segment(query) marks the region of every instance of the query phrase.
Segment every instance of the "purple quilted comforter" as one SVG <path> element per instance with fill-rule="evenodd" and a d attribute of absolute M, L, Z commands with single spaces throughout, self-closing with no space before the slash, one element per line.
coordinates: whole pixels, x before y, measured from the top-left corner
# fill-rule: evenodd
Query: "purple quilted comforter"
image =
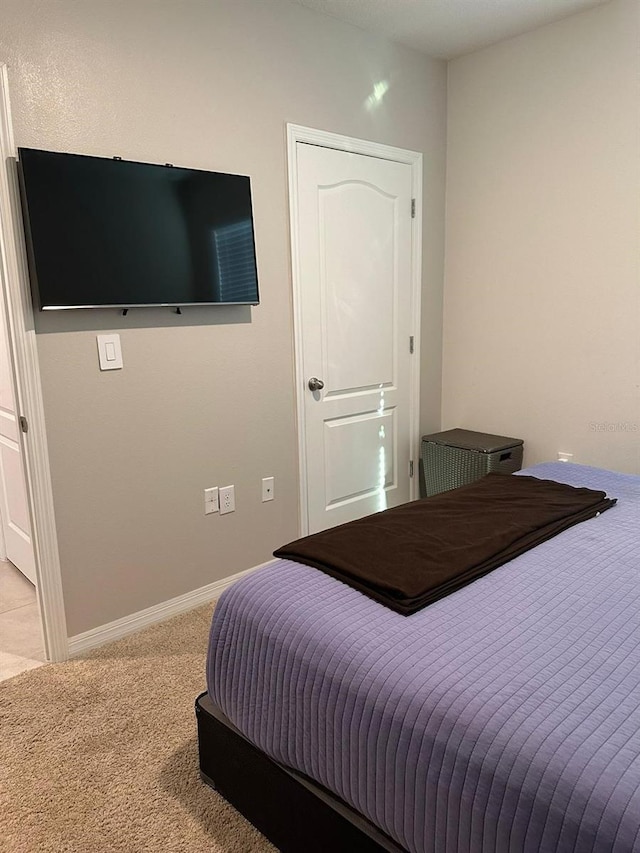
<path fill-rule="evenodd" d="M 207 686 L 211 698 L 244 734 L 275 760 L 306 773 L 343 798 L 408 850 L 439 853 L 640 853 L 640 478 L 573 465 L 552 463 L 531 468 L 525 473 L 609 492 L 619 504 L 598 518 L 584 522 L 410 617 L 399 615 L 321 572 L 283 559 L 237 583 L 220 598 L 212 623 Z"/>

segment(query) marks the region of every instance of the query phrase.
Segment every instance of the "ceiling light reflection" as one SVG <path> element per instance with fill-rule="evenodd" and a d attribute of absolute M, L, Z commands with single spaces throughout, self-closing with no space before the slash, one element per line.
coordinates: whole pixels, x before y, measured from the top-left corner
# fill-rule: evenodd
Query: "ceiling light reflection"
<path fill-rule="evenodd" d="M 365 101 L 365 108 L 371 112 L 380 106 L 384 98 L 390 87 L 389 81 L 384 80 L 374 84 L 372 93 L 369 95 Z"/>

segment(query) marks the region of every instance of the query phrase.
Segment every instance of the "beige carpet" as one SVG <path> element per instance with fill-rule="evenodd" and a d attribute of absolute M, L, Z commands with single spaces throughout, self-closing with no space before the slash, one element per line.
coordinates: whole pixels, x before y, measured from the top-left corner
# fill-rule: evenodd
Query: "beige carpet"
<path fill-rule="evenodd" d="M 194 699 L 205 687 L 205 652 L 212 608 L 208 605 L 104 647 L 82 659 L 40 667 L 0 683 L 0 843 L 3 853 L 128 853 L 189 853 L 194 852 L 267 853 L 276 849 L 198 777 Z"/>

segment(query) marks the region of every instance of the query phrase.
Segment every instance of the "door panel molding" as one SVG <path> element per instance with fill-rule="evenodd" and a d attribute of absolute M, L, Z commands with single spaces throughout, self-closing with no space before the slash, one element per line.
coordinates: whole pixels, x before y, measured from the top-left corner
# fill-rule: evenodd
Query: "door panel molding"
<path fill-rule="evenodd" d="M 5 298 L 0 301 L 0 522 L 3 526 L 4 542 L 2 557 L 11 561 L 16 567 L 32 584 L 36 585 L 35 556 L 31 533 L 30 517 L 23 451 L 18 420 L 15 386 L 15 373 L 11 351 Z M 0 268 L 0 281 L 4 281 L 4 268 Z"/>
<path fill-rule="evenodd" d="M 301 278 L 300 237 L 298 227 L 298 185 L 297 144 L 304 143 L 345 152 L 365 155 L 409 165 L 411 169 L 412 196 L 415 200 L 415 215 L 411 223 L 411 309 L 414 344 L 411 366 L 409 415 L 411 458 L 417 461 L 419 450 L 420 327 L 421 307 L 422 239 L 422 153 L 293 124 L 287 124 L 287 142 L 293 300 L 297 427 L 298 439 L 300 530 L 300 535 L 307 535 L 309 531 L 307 464 L 305 441 L 305 399 L 307 378 L 304 374 L 302 352 L 302 285 Z M 415 499 L 418 493 L 416 476 L 410 482 L 410 498 Z M 339 391 L 334 396 L 343 396 Z"/>
<path fill-rule="evenodd" d="M 44 413 L 33 312 L 29 287 L 15 163 L 16 153 L 11 120 L 7 66 L 0 63 L 0 224 L 0 260 L 2 264 L 0 296 L 5 302 L 7 323 L 15 365 L 17 393 L 17 411 L 28 420 L 28 433 L 19 433 L 24 455 L 29 495 L 29 508 L 36 562 L 37 589 L 46 659 L 53 662 L 68 659 L 68 642 L 64 610 L 62 586 L 45 425 Z"/>

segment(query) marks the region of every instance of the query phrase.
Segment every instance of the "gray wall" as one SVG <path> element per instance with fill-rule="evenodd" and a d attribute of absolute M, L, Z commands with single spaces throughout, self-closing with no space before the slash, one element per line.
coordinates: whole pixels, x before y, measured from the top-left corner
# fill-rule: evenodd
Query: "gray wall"
<path fill-rule="evenodd" d="M 636 0 L 617 0 L 452 62 L 449 66 L 445 309 L 444 314 L 443 427 L 462 426 L 525 438 L 527 463 L 556 458 L 558 451 L 573 452 L 575 462 L 640 473 L 640 73 L 640 3 Z"/>
<path fill-rule="evenodd" d="M 38 317 L 38 338 L 68 631 L 72 636 L 268 560 L 274 548 L 298 535 L 298 483 L 293 375 L 293 346 L 286 176 L 285 122 L 292 122 L 424 152 L 424 211 L 422 431 L 440 427 L 446 65 L 284 0 L 32 0 L 0 0 L 0 60 L 8 63 L 16 141 L 19 145 L 242 173 L 252 177 L 262 304 L 256 308 L 187 309 L 180 318 L 166 310 L 72 312 Z M 125 370 L 99 373 L 95 334 L 105 329 L 120 332 Z M 223 517 L 203 515 L 203 488 L 235 483 L 237 512 Z M 275 475 L 277 500 L 266 504 L 260 502 L 260 479 Z M 371 112 L 366 104 L 376 82 L 391 82 L 382 104 Z"/>

